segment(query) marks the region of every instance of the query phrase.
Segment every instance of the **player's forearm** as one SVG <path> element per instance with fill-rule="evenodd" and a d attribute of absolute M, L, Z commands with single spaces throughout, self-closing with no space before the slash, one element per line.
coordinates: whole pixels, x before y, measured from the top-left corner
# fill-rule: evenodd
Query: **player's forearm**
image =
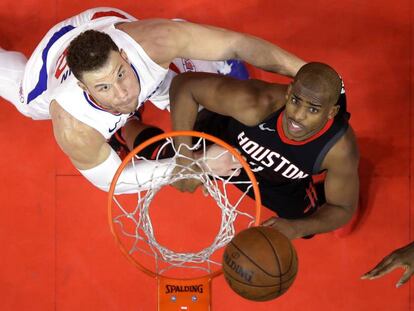
<path fill-rule="evenodd" d="M 115 194 L 136 193 L 148 189 L 155 180 L 158 179 L 166 178 L 172 170 L 172 166 L 167 164 L 171 163 L 171 158 L 158 161 L 139 161 L 133 166 L 130 164 L 125 167 L 118 179 L 115 189 Z M 79 170 L 81 174 L 91 182 L 95 186 L 103 191 L 108 192 L 110 188 L 112 180 L 121 162 L 119 157 L 111 148 L 111 152 L 106 160 L 98 165 L 92 168 L 84 170 Z"/>
<path fill-rule="evenodd" d="M 247 35 L 242 35 L 234 44 L 235 54 L 236 58 L 241 59 L 255 66 L 264 70 L 278 73 L 287 76 L 294 77 L 298 71 L 305 63 L 303 60 L 294 55 L 271 43 L 256 37 Z"/>
<path fill-rule="evenodd" d="M 329 232 L 339 228 L 344 225 L 350 221 L 353 215 L 355 208 L 353 207 L 347 207 L 337 206 L 325 203 L 313 214 L 307 217 L 293 220 L 289 220 L 290 223 L 294 228 L 297 233 L 297 237 L 301 237 L 316 234 Z"/>
<path fill-rule="evenodd" d="M 172 126 L 173 130 L 178 131 L 182 131 L 193 130 L 197 117 L 199 105 L 194 99 L 190 90 L 191 86 L 187 84 L 192 83 L 183 75 L 179 75 L 173 79 L 170 89 L 170 100 L 171 114 Z M 191 137 L 187 136 L 182 137 L 177 137 L 175 140 L 175 145 L 177 146 L 183 143 L 191 146 Z"/>
<path fill-rule="evenodd" d="M 178 131 L 189 130 L 193 130 L 195 122 L 197 117 L 199 105 L 193 99 L 190 94 L 187 98 L 186 95 L 182 95 L 175 98 L 170 98 L 171 116 L 172 122 L 172 126 L 173 130 Z"/>

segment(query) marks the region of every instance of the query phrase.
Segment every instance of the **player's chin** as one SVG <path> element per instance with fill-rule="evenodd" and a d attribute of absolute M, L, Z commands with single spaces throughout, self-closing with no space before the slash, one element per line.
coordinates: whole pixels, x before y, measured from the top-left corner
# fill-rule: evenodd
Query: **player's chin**
<path fill-rule="evenodd" d="M 301 129 L 303 130 L 293 131 L 289 131 L 289 133 L 293 140 L 301 141 L 299 140 L 301 140 L 309 134 L 309 132 L 305 130 Z"/>
<path fill-rule="evenodd" d="M 129 104 L 117 107 L 117 110 L 119 113 L 126 114 L 132 113 L 136 111 L 137 105 L 136 103 L 132 103 L 134 104 Z"/>

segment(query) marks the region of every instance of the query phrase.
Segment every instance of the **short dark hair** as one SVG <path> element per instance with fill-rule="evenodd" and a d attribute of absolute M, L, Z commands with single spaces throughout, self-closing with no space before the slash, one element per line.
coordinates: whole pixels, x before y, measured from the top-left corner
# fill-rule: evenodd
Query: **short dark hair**
<path fill-rule="evenodd" d="M 67 55 L 66 57 L 67 63 L 72 72 L 78 80 L 81 80 L 84 72 L 96 70 L 104 66 L 107 61 L 111 51 L 119 51 L 119 49 L 110 36 L 105 33 L 93 30 L 89 30 L 82 33 L 73 39 L 69 45 Z"/>
<path fill-rule="evenodd" d="M 326 64 L 318 62 L 310 62 L 301 67 L 294 79 L 294 83 L 300 80 L 300 84 L 304 86 L 317 92 L 322 93 L 329 98 L 329 102 L 336 103 L 340 95 L 342 86 L 342 81 L 339 75 L 333 68 Z"/>

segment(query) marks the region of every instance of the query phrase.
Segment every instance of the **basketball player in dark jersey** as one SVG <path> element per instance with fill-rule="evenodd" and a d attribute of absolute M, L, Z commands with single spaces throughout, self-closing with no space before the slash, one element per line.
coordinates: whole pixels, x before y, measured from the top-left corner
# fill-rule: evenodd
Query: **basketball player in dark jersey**
<path fill-rule="evenodd" d="M 275 227 L 291 239 L 332 231 L 346 224 L 351 218 L 356 208 L 359 190 L 358 164 L 359 154 L 354 133 L 348 122 L 349 115 L 346 111 L 344 94 L 341 95 L 342 83 L 340 77 L 331 67 L 321 63 L 308 63 L 301 68 L 290 85 L 275 84 L 257 80 L 237 80 L 212 74 L 198 73 L 187 73 L 176 77 L 170 89 L 170 96 L 173 126 L 173 130 L 193 130 L 196 122 L 199 104 L 214 113 L 201 113 L 196 128 L 220 137 L 237 148 L 248 161 L 258 181 L 264 206 L 276 212 L 279 217 L 273 217 L 264 222 L 264 225 Z M 194 180 L 184 180 L 174 185 L 182 191 L 193 191 L 199 184 Z M 322 189 L 318 194 L 312 182 L 312 175 L 325 172 L 326 176 Z M 175 143 L 189 143 L 188 138 L 181 137 Z M 209 115 L 203 119 L 203 114 Z"/>

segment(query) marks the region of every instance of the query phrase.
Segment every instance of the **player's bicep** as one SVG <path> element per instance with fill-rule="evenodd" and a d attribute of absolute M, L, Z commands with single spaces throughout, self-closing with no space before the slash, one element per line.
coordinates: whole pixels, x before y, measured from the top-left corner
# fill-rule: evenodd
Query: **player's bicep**
<path fill-rule="evenodd" d="M 83 145 L 83 148 L 76 151 L 69 154 L 70 159 L 76 168 L 80 170 L 85 170 L 90 169 L 97 166 L 102 163 L 107 159 L 111 152 L 111 147 L 105 142 L 97 146 L 96 144 L 85 146 L 87 145 Z"/>
<path fill-rule="evenodd" d="M 327 173 L 325 181 L 325 194 L 327 203 L 349 209 L 353 211 L 357 205 L 359 193 L 359 177 L 358 173 L 359 155 L 354 134 L 351 128 L 348 128 L 347 132 L 328 153 L 324 161 L 323 166 L 327 169 Z"/>
<path fill-rule="evenodd" d="M 93 135 L 89 137 L 73 137 L 74 132 L 73 134 L 65 135 L 61 136 L 58 143 L 61 148 L 70 159 L 71 161 L 77 169 L 84 170 L 92 168 L 98 165 L 104 161 L 109 156 L 111 148 L 104 140 L 97 138 L 95 141 Z"/>
<path fill-rule="evenodd" d="M 266 86 L 263 82 L 250 80 L 238 80 L 230 77 L 218 76 L 216 78 L 218 82 L 214 90 L 215 96 L 209 96 L 209 101 L 206 100 L 207 105 L 214 108 L 214 112 L 231 117 L 243 124 L 249 126 L 255 126 L 268 116 L 271 108 L 271 102 L 266 94 L 263 90 Z M 199 89 L 202 96 L 208 96 L 208 91 Z M 208 109 L 212 110 L 211 108 L 207 107 Z"/>
<path fill-rule="evenodd" d="M 224 29 L 208 25 L 196 24 L 188 22 L 175 22 L 178 30 L 176 35 L 180 37 L 179 53 L 180 57 L 184 57 L 196 59 L 213 60 L 222 60 L 226 59 L 237 58 L 236 49 L 234 48 L 243 35 L 239 33 Z"/>
<path fill-rule="evenodd" d="M 121 25 L 117 27 L 126 32 L 138 42 L 152 59 L 159 64 L 168 65 L 174 58 L 185 58 L 209 60 L 222 60 L 236 57 L 232 47 L 236 44 L 234 43 L 240 35 L 238 33 L 206 25 L 195 24 L 190 22 L 164 19 L 149 19 Z"/>
<path fill-rule="evenodd" d="M 98 132 L 94 129 L 86 125 L 71 117 L 66 115 L 66 112 L 63 111 L 58 113 L 52 114 L 52 122 L 55 139 L 62 150 L 70 159 L 77 169 L 88 169 L 100 164 L 108 157 L 111 147 L 106 142 L 105 138 Z"/>
<path fill-rule="evenodd" d="M 254 125 L 261 121 L 263 117 L 268 111 L 268 104 L 267 97 L 261 96 L 261 89 L 265 87 L 263 82 L 248 80 L 248 81 L 233 79 L 234 78 L 208 73 L 200 73 L 187 73 L 181 74 L 174 78 L 170 91 L 170 97 L 173 104 L 182 104 L 191 101 L 196 103 L 211 111 L 215 112 L 219 114 L 232 117 L 236 119 L 240 122 L 249 126 Z"/>
<path fill-rule="evenodd" d="M 335 169 L 328 170 L 325 181 L 325 190 L 326 202 L 329 204 L 342 207 L 347 209 L 352 212 L 353 212 L 356 207 L 358 199 L 359 191 L 359 178 L 357 169 L 352 165 L 348 165 L 342 166 L 342 164 L 338 164 L 338 167 Z"/>
<path fill-rule="evenodd" d="M 255 101 L 254 94 L 251 89 L 246 84 L 244 88 L 242 85 L 244 81 L 237 81 L 230 78 L 216 75 L 207 78 L 213 83 L 205 84 L 201 82 L 198 86 L 196 92 L 192 93 L 195 99 L 206 108 L 220 114 L 233 117 L 237 117 L 240 113 L 251 107 Z M 211 85 L 212 87 L 207 87 L 207 85 Z"/>

